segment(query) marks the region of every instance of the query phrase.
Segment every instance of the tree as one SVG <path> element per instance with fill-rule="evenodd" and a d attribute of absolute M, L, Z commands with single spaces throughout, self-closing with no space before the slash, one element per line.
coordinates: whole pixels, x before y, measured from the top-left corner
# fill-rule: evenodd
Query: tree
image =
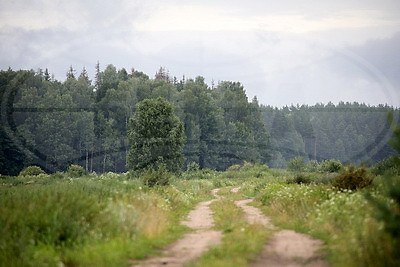
<path fill-rule="evenodd" d="M 75 79 L 75 76 L 76 72 L 73 68 L 72 65 L 71 65 L 66 75 L 67 79 Z"/>
<path fill-rule="evenodd" d="M 127 157 L 127 165 L 129 169 L 133 171 L 154 170 L 158 170 L 160 166 L 165 165 L 168 171 L 176 173 L 180 172 L 184 161 L 184 157 L 181 151 L 185 141 L 182 122 L 174 115 L 174 110 L 173 105 L 168 102 L 160 97 L 156 99 L 146 99 L 136 105 L 136 112 L 130 121 L 130 128 L 128 134 L 129 149 Z"/>
<path fill-rule="evenodd" d="M 181 99 L 183 114 L 183 120 L 185 124 L 185 132 L 187 139 L 187 143 L 185 147 L 185 151 L 188 161 L 187 163 L 195 161 L 194 162 L 198 163 L 201 169 L 206 168 L 219 168 L 216 166 L 217 160 L 216 150 L 222 136 L 223 120 L 222 113 L 218 108 L 209 91 L 203 77 L 196 77 L 195 81 L 191 80 L 187 81 L 181 93 L 182 101 Z"/>
<path fill-rule="evenodd" d="M 171 83 L 171 79 L 169 75 L 169 71 L 164 67 L 160 67 L 160 69 L 156 72 L 155 76 L 155 80 L 159 80 L 164 81 L 169 83 L 170 81 Z"/>
<path fill-rule="evenodd" d="M 44 78 L 46 81 L 50 81 L 51 77 L 47 67 L 45 70 L 44 77 Z"/>

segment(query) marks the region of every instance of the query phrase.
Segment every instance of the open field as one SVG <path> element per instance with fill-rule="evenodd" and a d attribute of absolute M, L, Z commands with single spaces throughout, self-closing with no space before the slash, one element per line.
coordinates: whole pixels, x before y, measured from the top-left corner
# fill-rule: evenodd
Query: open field
<path fill-rule="evenodd" d="M 395 202 L 382 193 L 379 184 L 383 177 L 376 177 L 373 188 L 355 191 L 345 190 L 339 191 L 326 181 L 333 175 L 321 173 L 307 174 L 313 182 L 309 184 L 288 184 L 287 180 L 293 179 L 294 173 L 257 166 L 222 172 L 200 172 L 196 175 L 187 173 L 167 186 L 150 188 L 143 186 L 139 179 L 129 179 L 127 175 L 110 173 L 72 178 L 63 174 L 28 177 L 0 177 L 0 266 L 128 266 L 145 258 L 163 254 L 165 248 L 194 230 L 181 224 L 199 202 L 213 199 L 211 189 L 220 188 L 217 199 L 208 205 L 212 211 L 213 225 L 208 229 L 222 233 L 221 241 L 199 257 L 187 263 L 192 266 L 246 266 L 256 264 L 262 259 L 261 255 L 267 245 L 273 241 L 274 234 L 283 228 L 303 233 L 321 241 L 322 249 L 318 251 L 319 258 L 332 266 L 395 266 L 400 262 L 396 248 L 398 241 L 388 234 L 383 221 L 377 220 L 377 209 L 366 195 L 367 190 L 373 196 L 398 209 Z M 245 205 L 258 208 L 272 220 L 275 230 L 260 223 L 250 223 L 244 210 L 237 200 L 256 198 Z"/>

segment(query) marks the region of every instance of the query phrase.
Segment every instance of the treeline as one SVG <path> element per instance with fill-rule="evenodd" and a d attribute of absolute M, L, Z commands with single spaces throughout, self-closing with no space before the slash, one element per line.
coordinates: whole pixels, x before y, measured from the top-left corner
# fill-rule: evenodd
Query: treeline
<path fill-rule="evenodd" d="M 224 170 L 229 166 L 247 161 L 267 163 L 270 156 L 268 135 L 257 99 L 249 102 L 243 87 L 239 82 L 221 82 L 214 88 L 209 88 L 202 77 L 180 80 L 170 77 L 164 68 L 160 68 L 153 79 L 141 72 L 132 69 L 129 73 L 124 69 L 117 70 L 113 65 L 108 65 L 103 72 L 97 64 L 95 81 L 90 80 L 85 69 L 78 75 L 71 67 L 64 82 L 53 79 L 47 71 L 17 71 L 9 70 L 0 72 L 0 80 L 2 104 L 1 149 L 1 174 L 17 174 L 22 167 L 29 165 L 38 165 L 50 172 L 64 170 L 71 164 L 79 164 L 88 171 L 105 172 L 126 172 L 127 132 L 130 117 L 134 114 L 136 104 L 145 99 L 163 97 L 174 105 L 176 114 L 183 122 L 186 138 L 186 143 L 183 151 L 186 158 L 186 165 L 191 162 L 197 162 L 201 168 Z"/>
<path fill-rule="evenodd" d="M 268 106 L 260 106 L 256 98 L 249 100 L 243 87 L 239 82 L 224 81 L 211 88 L 206 84 L 203 77 L 192 79 L 170 77 L 166 69 L 160 68 L 153 79 L 138 70 L 117 69 L 110 64 L 102 71 L 97 63 L 95 80 L 91 82 L 85 69 L 78 75 L 71 67 L 64 82 L 53 79 L 47 69 L 43 71 L 12 70 L 0 71 L 1 118 L 0 138 L 1 145 L 0 158 L 0 174 L 15 175 L 26 165 L 38 165 L 50 172 L 63 171 L 71 164 L 79 164 L 89 172 L 126 172 L 127 132 L 130 117 L 134 114 L 136 104 L 145 99 L 163 97 L 175 106 L 175 113 L 183 121 L 186 140 L 183 152 L 186 158 L 185 166 L 192 162 L 198 163 L 200 167 L 221 170 L 244 161 L 264 163 L 277 168 L 285 167 L 288 160 L 300 156 L 308 160 L 338 159 L 342 161 L 363 162 L 379 160 L 394 152 L 386 145 L 390 133 L 385 114 L 392 108 L 385 106 L 372 107 L 355 103 L 341 103 L 336 106 L 332 104 L 325 105 L 286 107 L 279 109 Z"/>
<path fill-rule="evenodd" d="M 385 105 L 373 106 L 357 103 L 341 102 L 336 105 L 331 103 L 325 104 L 317 104 L 313 106 L 302 105 L 286 107 L 279 109 L 268 106 L 261 107 L 263 118 L 270 132 L 270 138 L 272 153 L 269 165 L 276 168 L 285 168 L 288 161 L 296 157 L 302 157 L 306 160 L 316 160 L 320 162 L 329 159 L 339 160 L 343 163 L 364 164 L 368 165 L 381 160 L 397 152 L 387 144 L 392 134 L 387 118 L 388 112 L 393 110 L 397 123 L 399 122 L 399 110 Z"/>

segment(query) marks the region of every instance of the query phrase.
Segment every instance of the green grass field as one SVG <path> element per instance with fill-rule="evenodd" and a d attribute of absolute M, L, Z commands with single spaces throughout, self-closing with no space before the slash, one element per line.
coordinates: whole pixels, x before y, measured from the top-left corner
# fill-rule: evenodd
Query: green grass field
<path fill-rule="evenodd" d="M 223 232 L 224 236 L 220 247 L 212 249 L 190 265 L 197 266 L 245 266 L 257 255 L 271 234 L 261 226 L 247 224 L 240 209 L 233 204 L 233 200 L 256 197 L 254 204 L 271 217 L 274 224 L 283 229 L 293 229 L 324 240 L 326 258 L 333 266 L 395 266 L 399 264 L 398 240 L 389 233 L 383 219 L 379 221 L 379 209 L 366 197 L 367 193 L 399 213 L 399 208 L 393 199 L 384 194 L 380 182 L 384 177 L 375 178 L 374 187 L 356 191 L 345 190 L 339 191 L 326 182 L 331 175 L 321 173 L 305 174 L 314 182 L 303 184 L 287 183 L 295 174 L 257 165 L 221 173 L 211 171 L 187 174 L 173 180 L 169 186 L 149 188 L 143 186 L 139 179 L 129 179 L 128 175 L 111 173 L 100 175 L 91 175 L 74 178 L 63 175 L 42 175 L 31 177 L 0 177 L 0 266 L 128 266 L 131 260 L 139 259 L 158 253 L 158 249 L 176 240 L 190 230 L 179 223 L 199 201 L 211 199 L 210 189 L 228 187 L 219 193 L 225 197 L 210 205 L 214 212 L 215 228 Z M 238 194 L 232 194 L 228 189 L 234 186 L 242 186 Z"/>

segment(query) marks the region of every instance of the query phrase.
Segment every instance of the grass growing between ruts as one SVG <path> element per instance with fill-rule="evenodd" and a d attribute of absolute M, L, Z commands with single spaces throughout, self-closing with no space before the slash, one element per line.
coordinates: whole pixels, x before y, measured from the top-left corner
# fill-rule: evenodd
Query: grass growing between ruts
<path fill-rule="evenodd" d="M 398 212 L 399 208 L 395 201 L 381 192 L 378 182 L 386 177 L 377 177 L 372 188 L 360 190 L 340 190 L 333 188 L 330 184 L 334 177 L 324 173 L 318 174 L 307 174 L 310 179 L 310 184 L 289 184 L 287 181 L 293 178 L 293 174 L 283 170 L 265 169 L 257 178 L 253 176 L 258 170 L 230 170 L 235 173 L 234 177 L 236 184 L 241 186 L 240 194 L 244 197 L 249 196 L 256 197 L 256 201 L 249 205 L 254 205 L 262 209 L 267 216 L 271 217 L 273 223 L 283 229 L 291 229 L 308 234 L 324 241 L 326 245 L 324 249 L 328 261 L 334 266 L 399 266 L 399 252 L 395 249 L 399 241 L 387 233 L 384 222 L 377 220 L 378 209 L 366 197 L 367 191 L 374 198 L 378 199 L 384 205 Z M 226 191 L 220 193 L 229 195 Z"/>
<path fill-rule="evenodd" d="M 224 197 L 224 198 L 211 204 L 211 207 L 214 213 L 215 224 L 215 228 L 223 232 L 224 236 L 220 247 L 213 248 L 196 261 L 192 263 L 192 266 L 247 266 L 250 260 L 254 259 L 261 250 L 266 241 L 269 234 L 268 230 L 261 225 L 249 225 L 245 219 L 243 211 L 233 203 L 233 200 L 238 199 L 237 194 L 233 194 L 229 192 L 229 189 L 223 189 L 221 193 Z"/>

